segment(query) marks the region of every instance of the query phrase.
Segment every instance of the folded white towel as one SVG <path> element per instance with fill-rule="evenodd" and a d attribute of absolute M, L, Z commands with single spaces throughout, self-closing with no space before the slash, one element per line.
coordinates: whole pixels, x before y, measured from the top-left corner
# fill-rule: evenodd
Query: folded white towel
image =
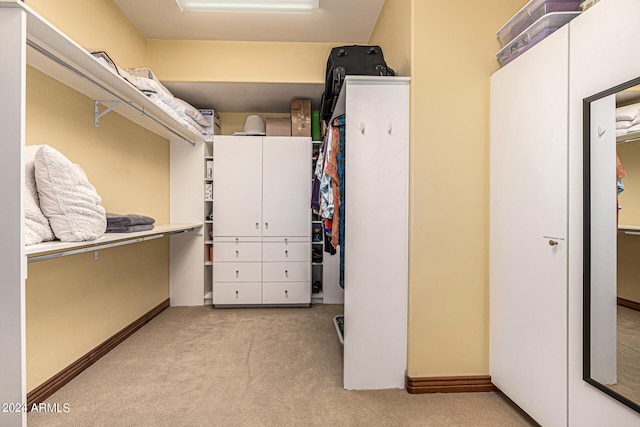
<path fill-rule="evenodd" d="M 616 121 L 624 121 L 633 120 L 639 115 L 640 111 L 640 103 L 630 105 L 616 108 Z"/>

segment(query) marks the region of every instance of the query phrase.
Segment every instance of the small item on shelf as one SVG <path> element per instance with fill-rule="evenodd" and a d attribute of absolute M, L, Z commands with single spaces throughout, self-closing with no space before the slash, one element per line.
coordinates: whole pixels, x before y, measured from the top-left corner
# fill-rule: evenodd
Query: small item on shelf
<path fill-rule="evenodd" d="M 291 120 L 288 118 L 266 118 L 266 136 L 291 136 Z"/>
<path fill-rule="evenodd" d="M 321 243 L 322 241 L 322 233 L 323 233 L 321 224 L 314 224 L 312 228 L 312 242 L 315 243 Z"/>
<path fill-rule="evenodd" d="M 502 66 L 507 64 L 560 28 L 579 15 L 581 12 L 556 12 L 547 14 L 540 18 L 520 33 L 500 51 L 496 55 Z"/>
<path fill-rule="evenodd" d="M 213 177 L 213 161 L 211 160 L 207 160 L 206 163 L 206 178 L 208 179 L 212 179 Z"/>
<path fill-rule="evenodd" d="M 321 247 L 313 247 L 312 250 L 312 262 L 317 263 L 322 263 L 323 259 L 323 252 Z"/>
<path fill-rule="evenodd" d="M 506 23 L 498 30 L 496 34 L 501 43 L 503 48 L 521 33 L 544 15 L 555 12 L 573 12 L 580 11 L 581 0 L 531 0 L 521 9 Z"/>
<path fill-rule="evenodd" d="M 220 118 L 218 114 L 214 110 L 210 109 L 200 109 L 198 110 L 202 115 L 206 124 L 201 125 L 204 129 L 203 134 L 205 138 L 205 141 L 213 141 L 213 135 L 220 133 Z"/>
<path fill-rule="evenodd" d="M 244 127 L 242 132 L 234 132 L 233 135 L 238 136 L 266 136 L 266 129 L 264 121 L 261 116 L 257 115 L 249 115 L 246 119 Z"/>
<path fill-rule="evenodd" d="M 207 183 L 205 187 L 205 200 L 209 201 L 213 200 L 213 184 L 211 183 Z"/>
<path fill-rule="evenodd" d="M 213 248 L 211 245 L 209 248 L 209 260 L 210 262 L 213 261 Z"/>
<path fill-rule="evenodd" d="M 206 217 L 207 222 L 208 221 L 212 221 L 213 219 L 213 212 L 211 209 L 209 213 Z"/>
<path fill-rule="evenodd" d="M 322 282 L 318 280 L 316 281 L 314 281 L 312 285 L 312 293 L 315 294 L 319 294 L 322 290 Z"/>
<path fill-rule="evenodd" d="M 291 103 L 291 136 L 302 136 L 311 137 L 311 105 L 310 100 L 293 100 Z"/>
<path fill-rule="evenodd" d="M 123 215 L 114 213 L 106 213 L 106 220 L 107 224 L 106 229 L 106 233 L 117 233 L 134 232 L 152 230 L 154 227 L 155 219 L 148 216 L 137 214 L 127 214 Z"/>
<path fill-rule="evenodd" d="M 311 132 L 312 140 L 315 141 L 320 141 L 321 137 L 320 118 L 320 111 L 318 110 L 312 110 L 311 117 Z"/>
<path fill-rule="evenodd" d="M 344 346 L 344 315 L 338 315 L 333 318 L 333 319 L 339 339 L 340 343 Z"/>

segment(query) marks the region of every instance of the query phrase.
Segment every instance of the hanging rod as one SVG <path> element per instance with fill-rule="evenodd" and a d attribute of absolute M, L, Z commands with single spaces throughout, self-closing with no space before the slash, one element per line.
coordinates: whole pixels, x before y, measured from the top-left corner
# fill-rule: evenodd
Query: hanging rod
<path fill-rule="evenodd" d="M 146 236 L 137 237 L 129 239 L 96 243 L 87 242 L 89 245 L 81 248 L 62 250 L 56 252 L 48 253 L 42 255 L 28 256 L 27 259 L 28 263 L 54 259 L 72 255 L 90 252 L 96 252 L 99 250 L 137 243 L 144 242 L 161 238 L 176 234 L 185 233 L 195 231 L 197 226 L 182 230 L 164 231 L 158 234 L 154 234 Z M 94 253 L 94 259 L 98 259 L 97 258 Z"/>
<path fill-rule="evenodd" d="M 53 54 L 39 45 L 31 39 L 27 39 L 27 44 L 38 52 L 77 75 L 84 80 L 108 94 L 143 116 L 162 127 L 179 138 L 189 143 L 193 146 L 197 145 L 194 142 L 186 138 L 157 119 L 146 114 L 144 110 L 133 105 L 132 102 L 123 98 L 93 79 Z"/>

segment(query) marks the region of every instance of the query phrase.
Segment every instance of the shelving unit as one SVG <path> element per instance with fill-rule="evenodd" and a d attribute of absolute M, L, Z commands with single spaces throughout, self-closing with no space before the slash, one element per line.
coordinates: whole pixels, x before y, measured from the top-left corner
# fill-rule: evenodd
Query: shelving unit
<path fill-rule="evenodd" d="M 202 252 L 202 222 L 201 207 L 202 155 L 197 148 L 203 145 L 204 136 L 187 128 L 122 78 L 99 63 L 95 57 L 44 19 L 23 2 L 18 0 L 0 0 L 0 37 L 3 43 L 0 53 L 0 61 L 3 65 L 3 77 L 0 81 L 0 114 L 4 119 L 3 142 L 0 146 L 0 174 L 7 185 L 3 193 L 3 208 L 0 212 L 0 219 L 5 226 L 0 232 L 0 270 L 4 273 L 0 290 L 0 310 L 3 319 L 0 323 L 0 339 L 4 343 L 0 358 L 0 401 L 26 404 L 25 287 L 27 263 L 63 256 L 170 236 L 170 296 L 172 304 L 179 302 L 186 305 L 203 304 L 202 272 L 195 282 L 193 259 L 201 270 L 203 262 L 191 255 Z M 23 241 L 24 225 L 23 199 L 24 195 L 24 171 L 22 164 L 26 132 L 25 126 L 27 65 L 31 66 L 72 89 L 94 100 L 96 126 L 103 114 L 114 112 L 170 141 L 171 157 L 171 203 L 170 224 L 160 225 L 148 232 L 106 235 L 92 242 L 65 243 L 50 242 L 25 248 Z M 26 425 L 26 412 L 2 415 L 2 425 Z M 174 167 L 186 172 L 184 176 L 174 180 Z M 181 181 L 190 183 L 189 188 L 179 185 Z M 190 203 L 183 203 L 186 196 Z"/>
<path fill-rule="evenodd" d="M 312 262 L 311 273 L 312 294 L 311 299 L 312 304 L 323 303 L 323 269 L 324 247 L 324 232 L 321 218 L 312 213 L 311 224 L 311 248 L 312 252 L 311 257 Z M 323 141 L 312 141 L 312 182 L 313 180 L 320 146 Z M 319 261 L 317 254 L 319 251 L 320 257 Z"/>
<path fill-rule="evenodd" d="M 93 241 L 67 242 L 51 241 L 28 246 L 24 249 L 29 263 L 51 259 L 58 258 L 65 256 L 105 249 L 125 245 L 148 241 L 180 233 L 195 231 L 203 226 L 196 222 L 195 224 L 169 224 L 157 226 L 152 230 L 128 233 L 106 233 L 101 237 Z"/>
<path fill-rule="evenodd" d="M 205 194 L 203 211 L 204 225 L 204 264 L 205 268 L 204 273 L 204 305 L 212 305 L 213 258 L 213 189 L 213 142 L 205 142 L 204 171 L 204 194 Z M 210 190 L 206 187 L 211 186 Z"/>

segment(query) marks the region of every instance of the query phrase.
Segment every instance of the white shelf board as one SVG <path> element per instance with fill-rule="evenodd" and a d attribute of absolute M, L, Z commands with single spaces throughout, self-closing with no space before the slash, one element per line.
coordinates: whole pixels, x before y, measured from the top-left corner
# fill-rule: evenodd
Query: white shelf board
<path fill-rule="evenodd" d="M 25 254 L 28 258 L 29 262 L 37 261 L 81 253 L 152 240 L 179 233 L 193 231 L 201 227 L 203 224 L 192 223 L 190 224 L 167 224 L 155 226 L 152 230 L 128 233 L 106 233 L 96 240 L 77 242 L 63 242 L 57 241 L 47 242 L 31 245 L 25 247 Z"/>
<path fill-rule="evenodd" d="M 640 131 L 634 131 L 636 132 L 632 132 L 621 135 L 617 135 L 616 138 L 616 143 L 623 143 L 635 141 L 640 140 Z"/>
<path fill-rule="evenodd" d="M 27 64 L 39 70 L 73 89 L 94 100 L 112 101 L 118 99 L 124 102 L 112 110 L 153 132 L 168 139 L 183 139 L 192 143 L 204 141 L 204 136 L 187 128 L 153 102 L 145 95 L 121 77 L 104 66 L 90 53 L 59 30 L 21 1 L 15 0 L 0 0 L 0 7 L 17 7 L 26 11 L 27 23 Z M 104 104 L 111 106 L 111 101 Z"/>
<path fill-rule="evenodd" d="M 629 234 L 636 235 L 640 234 L 640 226 L 634 225 L 618 225 L 618 231 L 625 234 Z"/>

